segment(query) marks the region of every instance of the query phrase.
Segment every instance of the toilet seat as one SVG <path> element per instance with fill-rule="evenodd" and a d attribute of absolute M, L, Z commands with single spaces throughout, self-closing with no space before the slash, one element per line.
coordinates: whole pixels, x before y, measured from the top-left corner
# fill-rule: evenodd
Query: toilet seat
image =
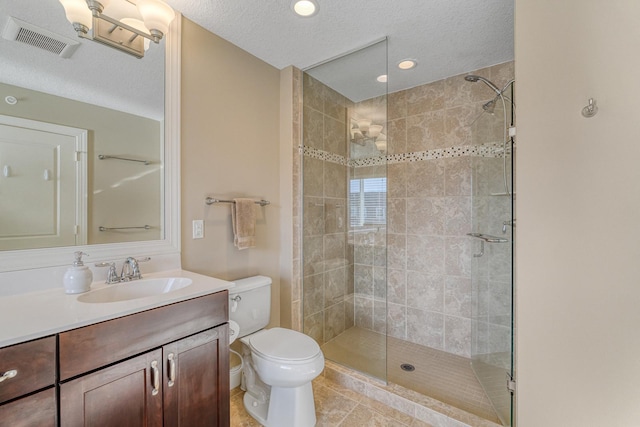
<path fill-rule="evenodd" d="M 250 336 L 248 341 L 253 351 L 262 357 L 267 359 L 297 363 L 308 361 L 317 357 L 321 352 L 320 348 L 316 341 L 304 334 L 293 330 L 276 327 L 271 329 L 261 331 Z"/>

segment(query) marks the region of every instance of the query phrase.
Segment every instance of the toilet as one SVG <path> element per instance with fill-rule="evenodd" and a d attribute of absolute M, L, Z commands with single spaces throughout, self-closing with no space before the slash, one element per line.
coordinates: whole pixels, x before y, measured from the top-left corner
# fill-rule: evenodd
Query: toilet
<path fill-rule="evenodd" d="M 311 382 L 324 370 L 324 356 L 315 340 L 299 332 L 279 327 L 264 329 L 270 320 L 271 278 L 263 276 L 255 276 L 235 281 L 235 287 L 230 290 L 229 312 L 231 321 L 236 322 L 239 328 L 238 337 L 242 345 L 243 370 L 241 388 L 246 391 L 243 399 L 245 410 L 265 427 L 313 427 L 316 423 L 315 407 Z"/>

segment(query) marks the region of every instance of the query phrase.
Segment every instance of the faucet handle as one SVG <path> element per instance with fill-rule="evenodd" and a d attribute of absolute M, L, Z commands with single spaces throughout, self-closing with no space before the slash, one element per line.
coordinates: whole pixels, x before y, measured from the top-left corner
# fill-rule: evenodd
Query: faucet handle
<path fill-rule="evenodd" d="M 109 269 L 107 273 L 107 278 L 105 283 L 110 284 L 117 283 L 121 281 L 121 279 L 117 274 L 115 266 L 115 262 L 103 262 L 99 263 L 96 263 L 95 266 L 98 267 L 108 267 Z"/>
<path fill-rule="evenodd" d="M 137 279 L 142 279 L 142 275 L 138 264 L 150 261 L 152 259 L 149 257 L 139 259 L 135 259 L 135 263 L 133 267 L 134 273 L 134 277 Z"/>

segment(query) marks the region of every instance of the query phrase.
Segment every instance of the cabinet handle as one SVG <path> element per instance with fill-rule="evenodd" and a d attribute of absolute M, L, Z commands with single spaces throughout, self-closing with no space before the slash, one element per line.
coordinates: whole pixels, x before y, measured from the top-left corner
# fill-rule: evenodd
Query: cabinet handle
<path fill-rule="evenodd" d="M 176 371 L 176 364 L 175 357 L 173 353 L 170 353 L 167 358 L 168 360 L 168 387 L 172 387 L 175 383 Z"/>
<path fill-rule="evenodd" d="M 152 361 L 151 366 L 151 380 L 153 388 L 152 392 L 153 397 L 159 393 L 160 381 L 160 376 L 157 361 Z"/>
<path fill-rule="evenodd" d="M 11 370 L 4 372 L 0 377 L 0 383 L 8 379 L 12 378 L 16 376 L 18 372 L 17 370 Z"/>

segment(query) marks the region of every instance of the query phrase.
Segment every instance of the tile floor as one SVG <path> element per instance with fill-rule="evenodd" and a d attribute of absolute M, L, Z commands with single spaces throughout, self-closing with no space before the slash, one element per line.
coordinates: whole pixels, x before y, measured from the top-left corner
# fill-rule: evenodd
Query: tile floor
<path fill-rule="evenodd" d="M 372 399 L 340 385 L 320 375 L 313 383 L 317 420 L 316 427 L 433 427 L 432 425 L 421 421 Z M 243 392 L 238 387 L 231 391 L 231 427 L 261 427 L 245 410 L 242 402 Z"/>

